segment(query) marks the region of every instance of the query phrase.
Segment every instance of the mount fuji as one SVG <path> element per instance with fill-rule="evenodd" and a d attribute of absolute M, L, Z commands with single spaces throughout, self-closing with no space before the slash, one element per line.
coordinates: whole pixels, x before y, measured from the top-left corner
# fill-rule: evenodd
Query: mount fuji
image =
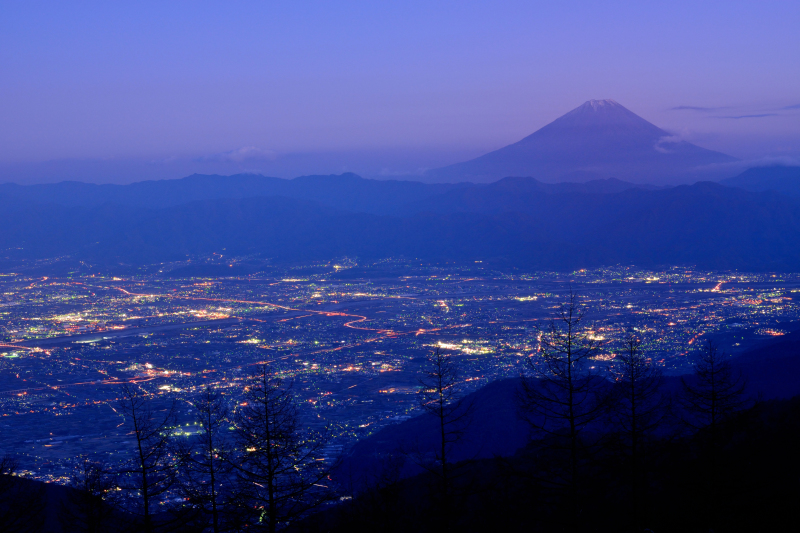
<path fill-rule="evenodd" d="M 584 181 L 611 177 L 638 183 L 669 184 L 728 177 L 736 172 L 724 168 L 726 163 L 734 163 L 736 159 L 725 154 L 703 148 L 677 138 L 640 117 L 613 100 L 590 100 L 516 143 L 471 160 L 428 171 L 425 176 L 428 181 L 441 182 L 491 182 L 506 177 L 533 177 L 543 182 Z"/>

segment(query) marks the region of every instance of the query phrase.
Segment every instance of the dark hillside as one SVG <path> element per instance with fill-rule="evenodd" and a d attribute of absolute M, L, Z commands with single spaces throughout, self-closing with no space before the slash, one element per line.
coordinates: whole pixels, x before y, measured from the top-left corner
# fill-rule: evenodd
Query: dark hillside
<path fill-rule="evenodd" d="M 75 489 L 55 483 L 47 483 L 10 475 L 0 475 L 0 531 L 7 533 L 67 533 L 84 531 L 81 521 L 84 517 L 81 505 L 81 494 Z M 109 504 L 104 504 L 104 512 L 101 529 L 110 533 L 121 533 L 128 530 L 123 514 Z"/>
<path fill-rule="evenodd" d="M 519 379 L 508 379 L 491 383 L 466 397 L 465 403 L 475 405 L 471 421 L 462 440 L 453 448 L 452 461 L 491 458 L 495 456 L 510 456 L 527 443 L 530 431 L 528 425 L 519 418 L 514 398 L 519 386 Z M 432 416 L 421 415 L 399 424 L 385 428 L 356 444 L 339 469 L 337 477 L 341 482 L 359 487 L 381 475 L 386 465 L 393 461 L 402 461 L 400 473 L 403 477 L 418 474 L 423 470 L 415 463 L 414 456 L 428 452 L 436 447 L 438 426 Z"/>
<path fill-rule="evenodd" d="M 612 446 L 581 465 L 584 473 L 579 494 L 572 496 L 551 480 L 538 476 L 543 464 L 561 459 L 536 441 L 510 459 L 484 459 L 461 465 L 463 482 L 457 487 L 454 513 L 447 519 L 435 494 L 435 480 L 425 473 L 402 481 L 384 481 L 344 505 L 315 516 L 295 526 L 294 531 L 441 531 L 443 520 L 453 529 L 464 532 L 495 531 L 521 532 L 582 531 L 733 532 L 782 531 L 795 520 L 794 504 L 799 495 L 800 460 L 794 450 L 800 434 L 800 397 L 764 403 L 725 423 L 718 437 L 724 446 L 710 449 L 706 429 L 679 439 L 663 439 L 649 444 L 646 464 L 647 482 L 640 499 L 639 514 L 633 514 L 627 462 Z M 579 498 L 579 512 L 569 512 Z"/>
<path fill-rule="evenodd" d="M 766 399 L 792 398 L 800 393 L 800 336 L 800 331 L 795 331 L 747 352 L 731 360 L 734 367 L 740 370 L 747 379 L 749 390 L 754 394 L 760 394 Z"/>

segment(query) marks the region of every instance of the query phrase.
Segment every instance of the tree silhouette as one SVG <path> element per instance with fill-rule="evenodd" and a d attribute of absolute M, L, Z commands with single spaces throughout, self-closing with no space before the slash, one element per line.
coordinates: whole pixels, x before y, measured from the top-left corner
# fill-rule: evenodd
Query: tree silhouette
<path fill-rule="evenodd" d="M 640 339 L 631 333 L 623 340 L 623 347 L 615 359 L 618 374 L 616 383 L 612 414 L 619 431 L 621 449 L 628 463 L 628 469 L 630 492 L 631 520 L 636 530 L 641 530 L 641 503 L 647 501 L 647 489 L 645 459 L 646 449 L 657 427 L 664 421 L 668 406 L 667 397 L 661 393 L 660 388 L 663 382 L 662 373 L 642 351 Z"/>
<path fill-rule="evenodd" d="M 712 525 L 717 521 L 716 513 L 718 493 L 720 489 L 718 482 L 718 458 L 721 448 L 721 430 L 724 423 L 731 419 L 733 415 L 749 406 L 750 402 L 745 397 L 746 382 L 741 375 L 735 373 L 725 354 L 712 340 L 708 340 L 694 367 L 693 381 L 681 378 L 683 392 L 681 402 L 686 412 L 685 422 L 692 427 L 698 429 L 705 438 L 704 454 L 704 462 L 707 468 L 707 477 L 710 517 Z"/>
<path fill-rule="evenodd" d="M 453 466 L 450 456 L 451 449 L 463 436 L 471 420 L 473 405 L 460 397 L 458 387 L 460 380 L 458 367 L 451 355 L 442 353 L 438 348 L 427 356 L 427 365 L 419 382 L 422 388 L 419 397 L 420 405 L 424 411 L 436 418 L 438 433 L 438 446 L 434 453 L 434 461 L 421 461 L 421 465 L 438 478 L 440 514 L 439 518 L 445 531 L 452 529 L 454 506 L 453 495 Z"/>
<path fill-rule="evenodd" d="M 227 402 L 221 394 L 207 386 L 192 403 L 200 430 L 181 451 L 182 456 L 180 485 L 183 493 L 195 508 L 201 511 L 201 531 L 211 530 L 215 533 L 226 530 L 226 514 L 233 498 L 233 476 L 230 461 L 233 456 L 231 437 L 228 429 L 231 424 Z"/>
<path fill-rule="evenodd" d="M 114 483 L 109 473 L 100 463 L 84 460 L 79 474 L 74 480 L 66 502 L 62 502 L 59 518 L 64 532 L 99 533 L 110 531 L 119 531 L 120 525 L 116 520 L 114 507 L 105 500 L 114 487 Z"/>
<path fill-rule="evenodd" d="M 744 395 L 746 384 L 741 375 L 735 374 L 731 365 L 726 356 L 713 341 L 708 340 L 694 367 L 694 380 L 681 379 L 683 392 L 682 404 L 691 416 L 685 420 L 696 428 L 707 427 L 710 431 L 711 446 L 715 448 L 720 424 L 748 405 Z"/>
<path fill-rule="evenodd" d="M 171 452 L 170 443 L 176 421 L 177 406 L 175 401 L 170 402 L 163 411 L 156 411 L 148 395 L 134 385 L 124 384 L 122 388 L 122 398 L 120 406 L 135 444 L 134 457 L 122 466 L 118 472 L 118 486 L 122 489 L 138 495 L 141 505 L 142 529 L 147 533 L 154 531 L 156 527 L 154 520 L 154 501 L 171 489 L 176 479 L 178 463 L 177 456 Z"/>
<path fill-rule="evenodd" d="M 587 435 L 587 430 L 606 413 L 610 399 L 607 382 L 590 368 L 601 347 L 600 341 L 586 326 L 586 309 L 580 306 L 576 294 L 571 290 L 568 299 L 545 329 L 540 330 L 540 352 L 526 360 L 530 374 L 523 374 L 521 391 L 518 397 L 521 411 L 536 433 L 544 437 L 550 449 L 558 457 L 565 451 L 566 461 L 555 460 L 550 462 L 547 482 L 568 490 L 571 519 L 577 523 L 580 519 L 580 464 L 595 443 L 595 438 Z"/>
<path fill-rule="evenodd" d="M 274 377 L 270 368 L 265 365 L 260 367 L 245 389 L 245 402 L 236 413 L 236 440 L 241 453 L 235 462 L 242 502 L 255 514 L 248 526 L 252 529 L 265 529 L 271 533 L 329 499 L 332 493 L 327 482 L 329 468 L 317 460 L 327 439 L 326 434 L 314 434 L 301 428 L 298 410 L 290 386 L 286 386 L 281 379 Z"/>

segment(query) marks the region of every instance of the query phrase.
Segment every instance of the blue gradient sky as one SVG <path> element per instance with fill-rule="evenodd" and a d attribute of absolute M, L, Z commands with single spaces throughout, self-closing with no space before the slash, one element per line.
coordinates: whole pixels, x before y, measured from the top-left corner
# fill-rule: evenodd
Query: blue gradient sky
<path fill-rule="evenodd" d="M 514 142 L 589 99 L 612 98 L 648 120 L 695 143 L 745 159 L 796 158 L 800 153 L 800 2 L 692 2 L 410 2 L 0 2 L 0 181 L 30 182 L 69 179 L 104 182 L 180 177 L 191 172 L 253 171 L 288 176 L 311 172 L 357 171 L 367 175 L 396 175 L 456 162 Z"/>

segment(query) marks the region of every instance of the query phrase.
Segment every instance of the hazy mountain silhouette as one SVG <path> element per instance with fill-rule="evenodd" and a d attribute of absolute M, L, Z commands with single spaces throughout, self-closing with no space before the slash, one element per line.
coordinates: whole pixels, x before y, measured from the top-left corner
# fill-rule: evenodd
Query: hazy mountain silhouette
<path fill-rule="evenodd" d="M 10 183 L 0 184 L 0 206 L 14 207 L 23 204 L 54 204 L 72 207 L 98 207 L 109 204 L 149 208 L 173 207 L 196 201 L 280 196 L 310 201 L 345 211 L 379 214 L 403 215 L 423 211 L 469 211 L 479 203 L 487 204 L 491 202 L 497 204 L 495 211 L 517 211 L 534 197 L 564 193 L 612 193 L 634 188 L 648 187 L 614 179 L 596 180 L 583 183 L 569 183 L 546 184 L 532 178 L 507 178 L 484 186 L 467 183 L 449 184 L 430 184 L 408 181 L 366 179 L 351 173 L 338 175 L 315 175 L 286 179 L 250 174 L 226 176 L 196 174 L 182 179 L 138 182 L 126 185 L 106 184 L 102 185 L 70 181 L 26 186 Z"/>
<path fill-rule="evenodd" d="M 465 212 L 496 213 L 510 212 L 550 214 L 558 218 L 559 213 L 552 210 L 556 205 L 560 209 L 569 208 L 561 200 L 567 197 L 574 200 L 602 195 L 614 194 L 633 189 L 653 191 L 660 188 L 649 185 L 638 185 L 611 178 L 594 180 L 581 183 L 568 182 L 554 183 L 544 183 L 529 177 L 508 177 L 489 184 L 466 187 L 455 187 L 436 195 L 432 195 L 404 205 L 402 211 L 410 213 L 421 212 L 433 212 L 442 213 Z"/>
<path fill-rule="evenodd" d="M 773 192 L 751 192 L 708 182 L 663 189 L 650 189 L 612 180 L 575 184 L 544 184 L 532 179 L 505 179 L 493 184 L 438 190 L 421 184 L 408 184 L 417 194 L 375 181 L 345 176 L 319 178 L 324 186 L 308 189 L 307 194 L 325 196 L 327 206 L 315 201 L 279 196 L 209 199 L 156 208 L 108 203 L 87 206 L 59 205 L 53 202 L 6 201 L 0 210 L 0 258 L 11 260 L 64 256 L 108 266 L 180 260 L 226 250 L 226 255 L 251 255 L 277 262 L 324 260 L 346 255 L 367 260 L 402 256 L 434 261 L 487 261 L 502 266 L 564 270 L 621 263 L 653 267 L 686 263 L 716 269 L 797 271 L 800 267 L 800 200 Z"/>
<path fill-rule="evenodd" d="M 738 175 L 721 181 L 722 184 L 733 187 L 738 187 L 746 190 L 755 191 L 775 191 L 794 196 L 800 196 L 800 166 L 771 166 L 767 167 L 758 167 L 749 169 Z"/>
<path fill-rule="evenodd" d="M 633 113 L 613 100 L 590 100 L 518 142 L 472 160 L 429 171 L 426 177 L 432 181 L 449 182 L 468 181 L 485 183 L 509 176 L 530 176 L 545 182 L 586 180 L 611 177 L 641 183 L 679 183 L 717 176 L 713 166 L 735 161 L 735 158 L 682 141 Z"/>
<path fill-rule="evenodd" d="M 72 181 L 24 186 L 12 183 L 0 184 L 0 205 L 16 205 L 20 203 L 50 203 L 75 207 L 101 206 L 107 204 L 154 208 L 176 206 L 194 201 L 280 196 L 313 201 L 343 210 L 384 214 L 403 205 L 456 189 L 470 187 L 470 184 L 427 184 L 411 181 L 383 180 L 368 180 L 351 173 L 338 175 L 315 175 L 286 179 L 249 174 L 227 176 L 195 174 L 181 179 L 143 181 L 125 185 L 107 184 L 102 185 Z"/>

